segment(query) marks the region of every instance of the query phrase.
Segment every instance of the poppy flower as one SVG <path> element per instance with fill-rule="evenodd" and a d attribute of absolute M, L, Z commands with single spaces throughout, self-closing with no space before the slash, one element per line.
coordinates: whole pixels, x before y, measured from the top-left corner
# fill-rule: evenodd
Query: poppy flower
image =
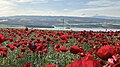
<path fill-rule="evenodd" d="M 13 38 L 9 38 L 8 41 L 12 42 L 14 39 Z"/>
<path fill-rule="evenodd" d="M 46 49 L 43 49 L 43 52 L 47 53 L 48 52 L 48 48 L 44 48 Z"/>
<path fill-rule="evenodd" d="M 9 45 L 10 50 L 15 50 L 15 46 L 11 45 Z"/>
<path fill-rule="evenodd" d="M 43 46 L 44 45 L 40 44 L 38 45 L 37 45 L 36 49 L 38 50 L 42 50 Z"/>
<path fill-rule="evenodd" d="M 88 55 L 90 56 L 87 56 L 84 58 L 76 60 L 71 63 L 71 67 L 101 67 L 101 65 L 99 61 L 95 59 L 92 55 Z"/>
<path fill-rule="evenodd" d="M 55 38 L 55 41 L 58 41 L 58 38 Z"/>
<path fill-rule="evenodd" d="M 68 41 L 66 40 L 61 40 L 61 43 L 68 43 Z"/>
<path fill-rule="evenodd" d="M 45 42 L 44 47 L 48 47 L 48 43 L 47 45 Z"/>
<path fill-rule="evenodd" d="M 43 40 L 40 40 L 41 43 L 45 43 L 47 41 Z"/>
<path fill-rule="evenodd" d="M 74 60 L 71 64 L 71 67 L 80 67 L 81 63 L 81 60 L 79 58 L 78 60 Z"/>
<path fill-rule="evenodd" d="M 72 67 L 71 64 L 67 64 L 66 67 Z"/>
<path fill-rule="evenodd" d="M 63 46 L 59 49 L 63 52 L 66 52 L 67 50 L 68 49 L 64 46 Z"/>
<path fill-rule="evenodd" d="M 96 55 L 100 58 L 104 60 L 106 60 L 111 57 L 116 53 L 116 51 L 114 47 L 109 45 L 105 45 L 107 46 L 103 46 L 99 49 L 98 50 L 96 53 Z"/>
<path fill-rule="evenodd" d="M 60 48 L 55 48 L 56 53 L 57 52 L 60 52 Z"/>
<path fill-rule="evenodd" d="M 46 65 L 43 67 L 58 67 L 54 64 L 48 64 L 50 65 Z"/>
<path fill-rule="evenodd" d="M 3 34 L 0 34 L 0 43 L 4 42 L 5 38 Z"/>
<path fill-rule="evenodd" d="M 34 43 L 38 43 L 39 41 L 38 40 L 34 40 Z"/>
<path fill-rule="evenodd" d="M 32 65 L 28 62 L 27 61 L 24 65 L 24 67 L 30 67 Z"/>
<path fill-rule="evenodd" d="M 0 54 L 1 55 L 4 57 L 7 57 L 7 52 L 1 51 Z"/>
<path fill-rule="evenodd" d="M 27 45 L 28 41 L 26 40 L 24 40 L 23 44 L 26 45 Z"/>
<path fill-rule="evenodd" d="M 69 37 L 66 33 L 65 35 L 61 35 L 60 38 L 63 40 L 65 40 Z"/>
<path fill-rule="evenodd" d="M 56 43 L 55 48 L 60 48 L 60 46 L 61 45 L 57 44 Z"/>
<path fill-rule="evenodd" d="M 80 52 L 80 48 L 76 46 L 70 46 L 70 52 L 74 54 L 78 54 Z"/>
<path fill-rule="evenodd" d="M 23 56 L 24 55 L 20 54 L 19 53 L 18 58 L 23 58 Z"/>
<path fill-rule="evenodd" d="M 26 48 L 24 46 L 22 49 L 21 47 L 21 52 L 25 52 Z"/>
<path fill-rule="evenodd" d="M 50 38 L 45 39 L 48 41 L 49 41 L 53 40 Z"/>
<path fill-rule="evenodd" d="M 0 51 L 7 52 L 7 48 L 6 47 L 2 47 L 1 46 Z"/>

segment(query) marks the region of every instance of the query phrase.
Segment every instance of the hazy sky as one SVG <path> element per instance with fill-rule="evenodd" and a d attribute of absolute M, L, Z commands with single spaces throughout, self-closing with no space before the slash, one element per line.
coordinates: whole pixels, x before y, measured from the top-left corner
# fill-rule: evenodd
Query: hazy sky
<path fill-rule="evenodd" d="M 22 15 L 37 15 L 58 16 L 93 16 L 97 15 L 104 16 L 109 16 L 120 17 L 120 0 L 0 0 L 0 16 L 5 16 Z"/>

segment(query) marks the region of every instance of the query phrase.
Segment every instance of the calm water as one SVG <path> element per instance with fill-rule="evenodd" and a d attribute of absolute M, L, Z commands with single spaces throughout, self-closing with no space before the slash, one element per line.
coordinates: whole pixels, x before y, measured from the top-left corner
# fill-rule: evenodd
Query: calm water
<path fill-rule="evenodd" d="M 106 29 L 104 28 L 77 28 L 71 27 L 70 29 L 66 29 L 62 27 L 56 27 L 54 28 L 32 28 L 34 29 L 47 30 L 67 30 L 80 31 L 86 30 L 87 31 L 91 31 L 89 30 L 96 31 L 106 31 Z M 24 27 L 0 27 L 1 28 L 26 28 Z M 109 30 L 116 31 L 120 31 L 120 29 L 107 29 L 107 31 L 111 31 Z M 30 29 L 31 29 L 31 28 L 30 27 Z"/>
<path fill-rule="evenodd" d="M 96 31 L 106 31 L 106 29 L 104 28 L 74 28 L 66 29 L 62 27 L 57 27 L 55 28 L 33 28 L 36 29 L 49 30 L 67 30 L 80 31 L 86 30 L 87 31 L 91 31 L 89 30 Z M 120 29 L 107 29 L 107 31 L 111 31 L 109 30 L 116 31 L 120 31 Z"/>

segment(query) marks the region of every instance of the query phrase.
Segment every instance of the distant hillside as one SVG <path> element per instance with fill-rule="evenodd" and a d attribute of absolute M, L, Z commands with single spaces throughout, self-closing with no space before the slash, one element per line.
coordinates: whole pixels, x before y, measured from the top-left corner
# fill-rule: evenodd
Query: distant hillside
<path fill-rule="evenodd" d="M 11 16 L 7 17 L 0 17 L 0 21 L 1 21 L 0 23 L 3 24 L 11 24 L 18 25 L 31 26 L 35 27 L 35 26 L 39 27 L 40 26 L 50 26 L 48 27 L 52 26 L 51 27 L 54 25 L 63 25 L 63 18 L 65 23 L 66 24 L 71 25 L 69 24 L 76 25 L 81 25 L 82 22 L 84 25 L 86 24 L 90 25 L 89 24 L 93 23 L 97 24 L 98 23 L 105 23 L 103 22 L 110 23 L 114 23 L 112 24 L 116 23 L 120 23 L 120 19 L 118 17 L 117 19 L 113 17 L 112 16 L 110 20 L 110 17 L 108 20 L 108 18 L 103 16 L 103 17 L 98 16 L 100 17 L 76 17 L 62 16 Z M 6 21 L 2 21 L 3 20 L 8 20 Z"/>
<path fill-rule="evenodd" d="M 93 16 L 93 18 L 97 18 L 104 19 L 111 19 L 116 20 L 120 20 L 120 17 L 115 17 L 103 16 Z"/>

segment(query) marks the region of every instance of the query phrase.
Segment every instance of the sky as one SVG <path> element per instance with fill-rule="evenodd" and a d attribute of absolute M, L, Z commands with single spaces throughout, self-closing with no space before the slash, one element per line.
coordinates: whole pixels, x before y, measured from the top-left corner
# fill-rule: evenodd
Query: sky
<path fill-rule="evenodd" d="M 120 17 L 120 0 L 0 0 L 0 16 L 7 16 L 24 15 L 29 15 L 46 16 L 75 16 L 82 17 L 99 16 L 105 16 Z"/>

